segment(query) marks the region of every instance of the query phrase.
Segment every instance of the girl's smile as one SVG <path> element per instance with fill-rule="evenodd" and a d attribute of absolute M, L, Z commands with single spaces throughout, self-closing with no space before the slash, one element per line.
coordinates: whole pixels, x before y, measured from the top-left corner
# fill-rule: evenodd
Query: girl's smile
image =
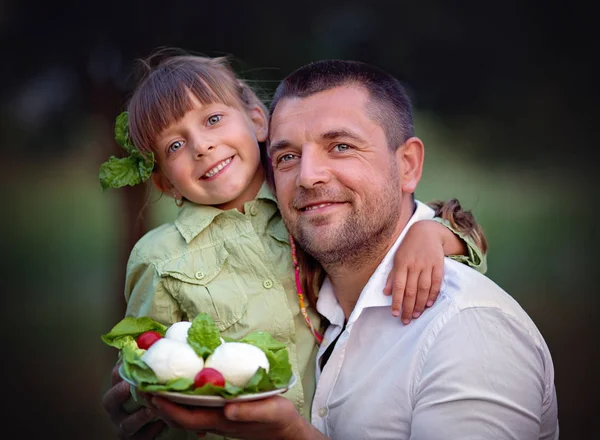
<path fill-rule="evenodd" d="M 213 167 L 200 178 L 204 180 L 209 180 L 216 177 L 221 175 L 221 172 L 228 168 L 229 164 L 231 163 L 235 156 L 232 156 L 220 162 L 215 166 Z"/>

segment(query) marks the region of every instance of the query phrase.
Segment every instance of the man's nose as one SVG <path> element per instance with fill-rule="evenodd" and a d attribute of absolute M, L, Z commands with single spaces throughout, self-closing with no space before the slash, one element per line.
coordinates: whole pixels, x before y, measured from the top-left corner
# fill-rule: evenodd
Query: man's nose
<path fill-rule="evenodd" d="M 300 170 L 298 175 L 297 185 L 308 189 L 314 187 L 320 184 L 324 184 L 328 182 L 330 178 L 330 173 L 323 158 L 318 154 L 308 151 L 304 151 L 300 159 Z"/>

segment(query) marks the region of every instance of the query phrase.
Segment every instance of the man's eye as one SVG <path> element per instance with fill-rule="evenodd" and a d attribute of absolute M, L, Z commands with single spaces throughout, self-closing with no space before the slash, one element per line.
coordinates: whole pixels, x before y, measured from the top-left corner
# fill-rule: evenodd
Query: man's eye
<path fill-rule="evenodd" d="M 213 115 L 208 118 L 208 125 L 213 125 L 217 123 L 221 120 L 222 116 L 223 115 Z"/>
<path fill-rule="evenodd" d="M 338 144 L 334 146 L 334 149 L 337 149 L 337 151 L 346 151 L 350 149 L 350 146 L 347 144 Z"/>
<path fill-rule="evenodd" d="M 179 141 L 174 141 L 168 148 L 168 152 L 171 153 L 175 152 L 176 151 L 183 146 L 183 142 Z"/>
<path fill-rule="evenodd" d="M 295 157 L 295 155 L 288 153 L 289 154 L 285 154 L 279 157 L 278 162 L 280 163 L 287 162 L 294 159 Z"/>

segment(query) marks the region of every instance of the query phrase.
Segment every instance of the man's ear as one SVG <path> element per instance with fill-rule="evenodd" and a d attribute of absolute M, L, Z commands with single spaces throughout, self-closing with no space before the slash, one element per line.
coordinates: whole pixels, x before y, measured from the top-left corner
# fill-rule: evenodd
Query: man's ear
<path fill-rule="evenodd" d="M 254 126 L 255 134 L 258 142 L 262 142 L 266 141 L 268 133 L 268 118 L 263 110 L 260 106 L 256 106 L 247 112 Z"/>
<path fill-rule="evenodd" d="M 402 180 L 401 189 L 403 193 L 414 193 L 421 178 L 424 159 L 424 146 L 422 141 L 416 137 L 411 137 L 396 152 Z"/>
<path fill-rule="evenodd" d="M 154 185 L 159 191 L 170 196 L 174 198 L 181 198 L 181 194 L 175 189 L 166 176 L 162 172 L 158 171 L 152 171 L 151 178 Z"/>

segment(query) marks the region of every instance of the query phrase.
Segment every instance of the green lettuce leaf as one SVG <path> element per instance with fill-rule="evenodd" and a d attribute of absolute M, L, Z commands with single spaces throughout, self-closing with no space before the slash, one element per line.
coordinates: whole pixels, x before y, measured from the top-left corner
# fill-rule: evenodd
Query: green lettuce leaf
<path fill-rule="evenodd" d="M 211 384 L 207 384 L 199 388 L 196 388 L 190 391 L 189 394 L 198 395 L 212 395 L 221 396 L 226 398 L 236 396 L 242 393 L 243 389 L 239 387 L 233 385 L 228 382 L 227 381 L 224 387 L 218 387 Z"/>
<path fill-rule="evenodd" d="M 125 345 L 130 344 L 130 339 L 134 339 L 146 331 L 156 331 L 164 336 L 167 327 L 148 317 L 142 317 L 138 318 L 130 317 L 126 317 L 118 323 L 107 333 L 101 336 L 102 341 L 108 345 L 120 349 Z"/>
<path fill-rule="evenodd" d="M 205 313 L 200 313 L 193 319 L 192 324 L 188 332 L 188 344 L 193 348 L 197 355 L 202 357 L 205 359 L 213 352 L 215 348 L 221 344 L 220 333 L 211 317 Z"/>
<path fill-rule="evenodd" d="M 292 372 L 291 365 L 289 361 L 289 355 L 287 350 L 280 350 L 275 353 L 268 351 L 264 351 L 269 361 L 269 377 L 273 383 L 275 388 L 280 388 L 288 385 L 292 376 Z"/>
<path fill-rule="evenodd" d="M 276 340 L 270 333 L 262 331 L 254 332 L 247 335 L 239 341 L 251 344 L 256 346 L 263 351 L 271 351 L 275 352 L 282 349 L 286 348 L 285 344 L 281 343 L 282 342 Z"/>
<path fill-rule="evenodd" d="M 183 392 L 188 390 L 193 389 L 193 385 L 194 381 L 190 379 L 186 378 L 177 378 L 169 381 L 165 384 L 145 384 L 147 383 L 140 384 L 140 390 L 147 392 L 169 391 L 170 392 Z"/>
<path fill-rule="evenodd" d="M 276 387 L 271 379 L 265 369 L 259 368 L 257 371 L 245 386 L 243 390 L 246 393 L 256 393 L 264 391 L 269 391 L 276 388 Z"/>
<path fill-rule="evenodd" d="M 155 384 L 159 382 L 154 372 L 141 360 L 141 356 L 146 350 L 138 349 L 136 343 L 135 347 L 128 345 L 123 348 L 121 352 L 121 356 L 123 364 L 123 368 L 126 376 L 131 379 L 140 386 L 140 388 L 147 384 Z"/>

